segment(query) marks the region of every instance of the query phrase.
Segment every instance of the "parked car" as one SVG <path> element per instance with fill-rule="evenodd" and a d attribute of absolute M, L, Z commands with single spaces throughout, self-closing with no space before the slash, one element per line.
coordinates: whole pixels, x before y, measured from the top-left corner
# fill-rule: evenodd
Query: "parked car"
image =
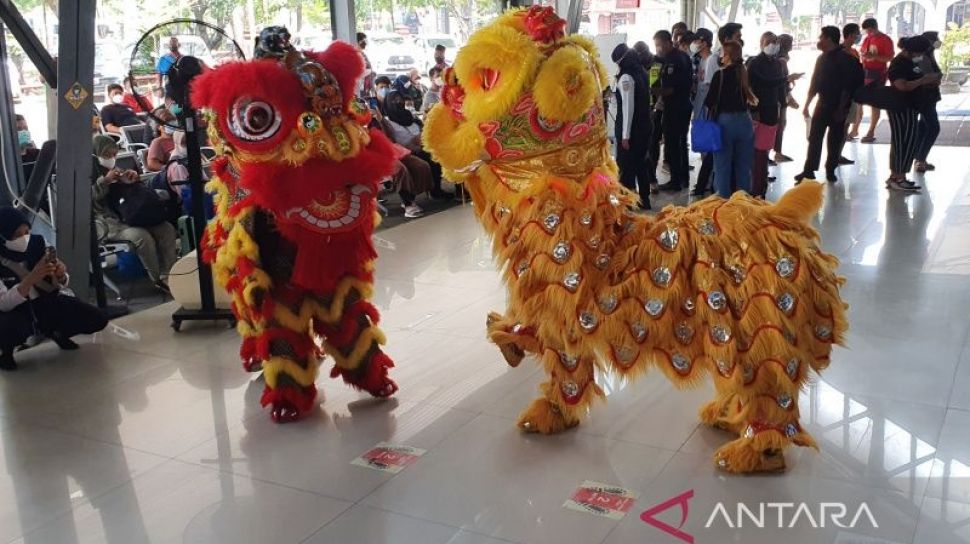
<path fill-rule="evenodd" d="M 414 41 L 419 57 L 418 67 L 421 71 L 423 76 L 426 76 L 431 67 L 434 65 L 434 56 L 435 48 L 440 44 L 446 48 L 446 61 L 449 65 L 453 64 L 455 56 L 459 48 L 458 44 L 451 36 L 443 34 L 425 34 L 414 37 Z"/>
<path fill-rule="evenodd" d="M 317 34 L 312 35 L 298 36 L 293 40 L 293 45 L 298 48 L 303 50 L 320 51 L 326 50 L 333 41 L 331 35 Z"/>
<path fill-rule="evenodd" d="M 420 68 L 417 49 L 413 41 L 407 37 L 396 35 L 369 35 L 366 53 L 376 74 L 388 76 L 392 79 L 402 74 L 406 74 L 413 68 Z"/>

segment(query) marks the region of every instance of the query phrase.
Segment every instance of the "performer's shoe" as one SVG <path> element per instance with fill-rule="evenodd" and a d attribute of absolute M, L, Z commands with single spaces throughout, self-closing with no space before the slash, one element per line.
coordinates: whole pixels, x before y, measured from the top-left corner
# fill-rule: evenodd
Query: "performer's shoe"
<path fill-rule="evenodd" d="M 840 156 L 838 160 L 838 164 L 841 165 L 850 165 L 855 164 L 855 161 L 847 158 L 843 156 Z"/>
<path fill-rule="evenodd" d="M 262 366 L 263 362 L 258 359 L 250 359 L 252 360 L 243 361 L 242 366 L 245 371 L 251 373 L 259 372 L 262 370 Z"/>
<path fill-rule="evenodd" d="M 834 183 L 838 181 L 838 176 L 837 178 L 836 170 L 832 169 L 826 169 L 826 180 L 831 183 Z"/>

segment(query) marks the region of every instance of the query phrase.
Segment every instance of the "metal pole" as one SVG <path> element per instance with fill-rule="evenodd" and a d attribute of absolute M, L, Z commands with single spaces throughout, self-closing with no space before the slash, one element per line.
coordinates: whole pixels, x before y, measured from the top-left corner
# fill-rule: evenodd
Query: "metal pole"
<path fill-rule="evenodd" d="M 336 40 L 342 40 L 352 44 L 356 44 L 356 25 L 355 0 L 331 0 L 330 5 L 333 39 Z"/>
<path fill-rule="evenodd" d="M 57 112 L 57 171 L 56 242 L 59 257 L 66 263 L 72 275 L 72 288 L 80 298 L 87 299 L 89 292 L 89 265 L 91 261 L 91 237 L 92 205 L 91 189 L 92 145 L 93 73 L 94 65 L 96 0 L 62 0 L 59 4 L 59 50 L 57 66 L 57 79 L 61 84 L 58 89 Z"/>

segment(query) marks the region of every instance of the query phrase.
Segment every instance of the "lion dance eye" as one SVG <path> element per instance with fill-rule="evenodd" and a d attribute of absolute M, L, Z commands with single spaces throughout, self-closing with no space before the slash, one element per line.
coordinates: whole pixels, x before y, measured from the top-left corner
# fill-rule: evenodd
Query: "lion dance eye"
<path fill-rule="evenodd" d="M 233 134 L 242 139 L 255 142 L 270 138 L 278 132 L 281 124 L 281 118 L 277 111 L 268 103 L 261 101 L 245 98 L 236 101 L 232 108 L 230 119 L 230 128 Z"/>

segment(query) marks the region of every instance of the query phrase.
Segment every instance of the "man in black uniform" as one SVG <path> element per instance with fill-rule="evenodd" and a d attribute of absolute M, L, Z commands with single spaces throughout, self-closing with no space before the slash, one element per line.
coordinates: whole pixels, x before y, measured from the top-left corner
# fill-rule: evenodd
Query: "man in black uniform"
<path fill-rule="evenodd" d="M 826 179 L 830 182 L 837 182 L 836 172 L 845 136 L 845 127 L 853 94 L 864 83 L 864 72 L 858 60 L 841 46 L 841 30 L 833 26 L 825 26 L 821 30 L 817 47 L 822 53 L 817 60 L 803 114 L 809 117 L 809 106 L 817 95 L 818 100 L 811 118 L 809 137 L 809 145 L 803 172 L 794 177 L 799 184 L 803 179 L 813 179 L 820 163 L 823 140 L 828 132 L 827 141 Z"/>
<path fill-rule="evenodd" d="M 662 122 L 662 128 L 665 145 L 664 155 L 670 170 L 670 181 L 660 186 L 661 191 L 679 191 L 690 186 L 689 169 L 687 153 L 687 137 L 692 106 L 690 98 L 693 76 L 693 64 L 689 55 L 673 45 L 671 33 L 661 30 L 654 35 L 655 49 L 664 61 L 660 76 L 660 93 L 664 106 L 664 114 Z"/>

